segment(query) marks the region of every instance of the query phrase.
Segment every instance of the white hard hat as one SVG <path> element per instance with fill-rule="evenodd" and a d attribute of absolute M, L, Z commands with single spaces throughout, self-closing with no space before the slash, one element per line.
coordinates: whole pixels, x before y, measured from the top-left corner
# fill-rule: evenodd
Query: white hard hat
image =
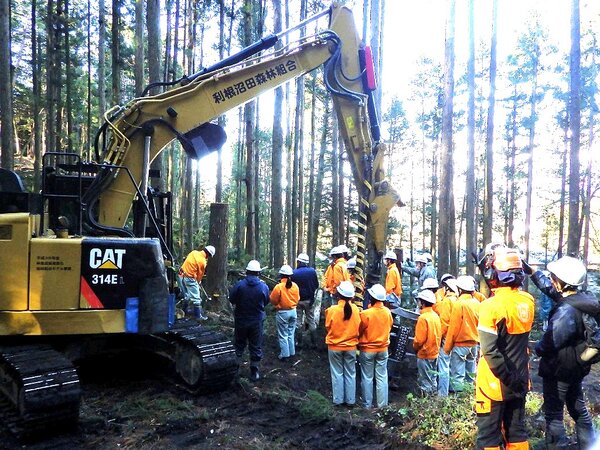
<path fill-rule="evenodd" d="M 309 256 L 305 253 L 300 253 L 297 257 L 297 261 L 308 264 L 309 262 Z"/>
<path fill-rule="evenodd" d="M 428 289 L 435 289 L 439 288 L 439 284 L 435 278 L 427 278 L 423 281 L 423 285 L 421 286 L 421 290 Z"/>
<path fill-rule="evenodd" d="M 330 250 L 329 255 L 331 256 L 342 253 L 342 251 L 341 253 L 338 246 L 334 247 Z"/>
<path fill-rule="evenodd" d="M 386 291 L 384 287 L 380 284 L 374 284 L 372 287 L 367 290 L 371 296 L 377 300 L 381 301 L 385 301 L 386 297 Z"/>
<path fill-rule="evenodd" d="M 279 274 L 283 275 L 287 275 L 289 276 L 293 275 L 293 270 L 291 266 L 288 265 L 284 265 L 280 268 L 279 273 Z"/>
<path fill-rule="evenodd" d="M 340 254 L 341 253 L 349 253 L 350 251 L 350 249 L 344 244 L 341 245 L 337 247 Z"/>
<path fill-rule="evenodd" d="M 391 251 L 387 251 L 385 254 L 384 259 L 395 260 L 393 261 L 397 260 L 397 256 L 395 252 Z"/>
<path fill-rule="evenodd" d="M 443 283 L 448 279 L 453 279 L 455 278 L 452 274 L 446 273 L 442 275 L 440 279 L 440 282 Z"/>
<path fill-rule="evenodd" d="M 551 262 L 547 265 L 548 271 L 561 281 L 572 286 L 581 286 L 585 281 L 587 271 L 583 262 L 576 258 L 568 256 L 564 256 L 556 260 Z"/>
<path fill-rule="evenodd" d="M 423 255 L 417 255 L 414 259 L 415 262 L 418 263 L 422 263 L 426 264 L 427 262 L 427 258 Z"/>
<path fill-rule="evenodd" d="M 460 289 L 465 291 L 472 292 L 475 290 L 475 284 L 473 279 L 471 276 L 464 275 L 460 276 L 456 279 L 456 286 Z"/>
<path fill-rule="evenodd" d="M 337 292 L 344 297 L 349 298 L 353 298 L 355 294 L 355 289 L 351 281 L 342 281 L 337 287 Z"/>
<path fill-rule="evenodd" d="M 456 280 L 455 278 L 449 278 L 445 280 L 445 284 L 455 293 L 458 293 L 458 289 L 457 285 Z"/>
<path fill-rule="evenodd" d="M 356 258 L 354 257 L 348 260 L 346 265 L 347 267 L 347 269 L 355 268 L 356 266 Z"/>
<path fill-rule="evenodd" d="M 418 293 L 417 298 L 418 299 L 425 301 L 431 304 L 435 304 L 436 302 L 436 298 L 434 293 L 429 290 L 423 290 Z"/>
<path fill-rule="evenodd" d="M 260 272 L 262 270 L 260 264 L 257 260 L 252 260 L 248 262 L 246 269 L 248 271 L 256 272 Z"/>
<path fill-rule="evenodd" d="M 431 262 L 433 259 L 432 255 L 430 254 L 432 253 L 425 252 L 427 253 L 423 253 L 423 255 L 427 260 Z"/>
<path fill-rule="evenodd" d="M 205 250 L 209 253 L 211 257 L 214 257 L 216 251 L 214 246 L 210 245 L 207 245 L 205 248 Z"/>

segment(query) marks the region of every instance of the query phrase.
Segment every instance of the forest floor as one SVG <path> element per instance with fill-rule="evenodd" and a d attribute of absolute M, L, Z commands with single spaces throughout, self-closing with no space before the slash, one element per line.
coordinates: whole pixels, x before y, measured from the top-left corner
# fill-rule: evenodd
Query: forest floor
<path fill-rule="evenodd" d="M 379 410 L 366 410 L 361 407 L 334 409 L 331 404 L 331 387 L 325 344 L 318 349 L 301 349 L 291 361 L 281 362 L 277 360 L 278 348 L 273 327 L 274 318 L 269 316 L 266 329 L 265 354 L 261 369 L 262 380 L 250 383 L 248 363 L 242 365 L 239 377 L 227 391 L 203 396 L 194 396 L 168 382 L 164 375 L 164 369 L 151 360 L 128 357 L 83 364 L 80 368 L 83 397 L 79 425 L 74 431 L 28 444 L 17 441 L 5 430 L 0 430 L 0 448 L 53 449 L 72 448 L 83 449 L 216 449 L 468 449 L 473 447 L 476 428 L 472 406 L 472 393 L 446 399 L 422 398 L 415 393 L 416 370 L 410 361 L 390 392 L 390 407 Z M 537 375 L 537 359 L 531 358 L 534 392 L 528 401 L 528 425 L 533 449 L 542 449 L 544 423 L 541 411 L 541 381 Z M 585 392 L 597 426 L 600 416 L 600 363 L 585 380 Z M 231 322 L 212 313 L 210 323 L 232 336 Z"/>

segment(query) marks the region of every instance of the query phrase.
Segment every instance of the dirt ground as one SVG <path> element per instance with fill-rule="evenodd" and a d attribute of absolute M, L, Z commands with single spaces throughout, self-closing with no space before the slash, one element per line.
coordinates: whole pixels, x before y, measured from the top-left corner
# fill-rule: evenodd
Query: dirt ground
<path fill-rule="evenodd" d="M 51 449 L 73 448 L 82 449 L 177 449 L 182 448 L 205 449 L 417 449 L 433 448 L 419 444 L 417 436 L 413 442 L 401 441 L 400 434 L 385 422 L 387 415 L 380 411 L 367 411 L 359 407 L 335 409 L 331 406 L 331 389 L 325 344 L 318 349 L 301 348 L 291 361 L 281 362 L 277 361 L 278 348 L 273 329 L 273 319 L 269 317 L 266 329 L 265 356 L 261 369 L 262 379 L 255 383 L 249 382 L 247 362 L 242 365 L 239 377 L 227 391 L 204 396 L 193 396 L 166 379 L 164 367 L 152 360 L 128 357 L 83 364 L 80 368 L 83 396 L 79 425 L 73 432 L 47 438 L 40 442 L 26 443 L 17 441 L 5 430 L 0 430 L 0 448 Z M 407 394 L 414 391 L 416 371 L 409 366 L 396 388 L 390 390 L 390 408 L 398 410 L 405 401 Z M 587 395 L 593 414 L 600 417 L 600 370 L 597 366 L 585 381 Z M 536 375 L 537 360 L 532 357 L 532 371 L 535 391 L 541 392 L 541 381 Z M 227 324 L 220 324 L 223 332 L 233 334 Z M 539 414 L 533 425 L 544 426 Z M 219 319 L 212 314 L 211 323 Z"/>

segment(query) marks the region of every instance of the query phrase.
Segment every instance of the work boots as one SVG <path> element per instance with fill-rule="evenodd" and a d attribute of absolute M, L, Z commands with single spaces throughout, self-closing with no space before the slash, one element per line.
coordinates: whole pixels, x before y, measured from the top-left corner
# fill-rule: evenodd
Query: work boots
<path fill-rule="evenodd" d="M 199 305 L 194 305 L 193 308 L 193 317 L 198 321 L 204 321 L 208 319 L 204 314 L 203 311 L 202 307 Z"/>

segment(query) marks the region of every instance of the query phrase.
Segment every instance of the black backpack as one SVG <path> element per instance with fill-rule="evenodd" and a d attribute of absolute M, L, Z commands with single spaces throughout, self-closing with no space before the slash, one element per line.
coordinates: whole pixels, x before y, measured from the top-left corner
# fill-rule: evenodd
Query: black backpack
<path fill-rule="evenodd" d="M 600 361 L 600 314 L 595 316 L 580 310 L 583 325 L 584 327 L 584 340 L 576 347 L 578 361 L 584 366 L 590 366 Z M 594 301 L 599 302 L 599 310 L 600 308 L 600 300 L 594 297 Z"/>

